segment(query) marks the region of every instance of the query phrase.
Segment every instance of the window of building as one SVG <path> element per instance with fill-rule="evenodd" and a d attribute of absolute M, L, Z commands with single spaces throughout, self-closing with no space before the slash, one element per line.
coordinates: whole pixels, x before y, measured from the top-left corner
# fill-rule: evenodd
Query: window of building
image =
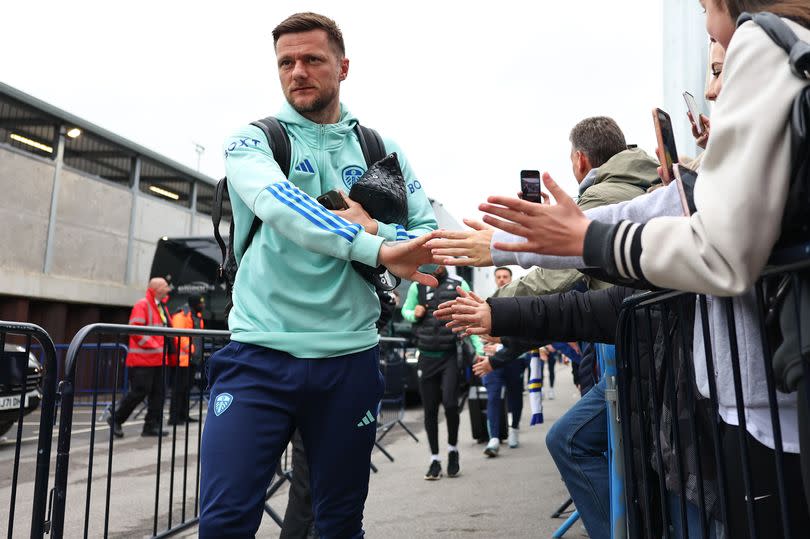
<path fill-rule="evenodd" d="M 56 119 L 23 104 L 8 96 L 0 94 L 0 141 L 22 150 L 44 157 L 54 159 L 56 152 L 56 131 L 58 123 Z"/>
<path fill-rule="evenodd" d="M 140 191 L 170 202 L 189 208 L 191 205 L 192 179 L 164 166 L 147 159 L 142 159 L 140 178 Z"/>
<path fill-rule="evenodd" d="M 130 185 L 134 154 L 125 148 L 108 141 L 92 133 L 84 131 L 75 138 L 68 135 L 65 139 L 64 164 L 92 175 L 100 177 L 121 185 Z"/>

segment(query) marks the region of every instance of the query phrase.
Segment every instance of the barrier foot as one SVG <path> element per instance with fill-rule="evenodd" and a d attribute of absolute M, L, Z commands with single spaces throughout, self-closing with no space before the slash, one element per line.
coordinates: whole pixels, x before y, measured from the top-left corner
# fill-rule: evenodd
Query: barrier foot
<path fill-rule="evenodd" d="M 413 438 L 415 442 L 419 443 L 419 440 L 413 432 L 404 424 L 402 420 L 398 420 L 397 423 Z"/>
<path fill-rule="evenodd" d="M 382 447 L 382 445 L 377 442 L 375 442 L 375 446 L 392 462 L 394 462 L 394 458 Z"/>
<path fill-rule="evenodd" d="M 567 501 L 562 504 L 551 516 L 550 518 L 560 518 L 560 517 L 563 513 L 567 511 L 568 507 L 573 503 L 573 500 L 569 497 Z"/>
<path fill-rule="evenodd" d="M 556 530 L 552 536 L 552 538 L 562 538 L 565 534 L 571 527 L 579 518 L 579 513 L 575 510 L 562 525 Z"/>
<path fill-rule="evenodd" d="M 378 469 L 374 464 L 372 461 L 370 464 L 370 468 L 374 474 L 378 473 Z"/>

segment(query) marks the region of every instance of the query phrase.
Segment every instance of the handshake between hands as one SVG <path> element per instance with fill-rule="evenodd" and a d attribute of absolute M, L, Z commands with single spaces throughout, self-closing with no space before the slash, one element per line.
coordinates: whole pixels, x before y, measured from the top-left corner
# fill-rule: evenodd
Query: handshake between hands
<path fill-rule="evenodd" d="M 438 230 L 410 241 L 385 243 L 380 250 L 378 262 L 400 277 L 435 287 L 438 283 L 435 277 L 418 271 L 419 266 L 431 263 L 443 265 L 484 267 L 493 265 L 491 247 L 502 251 L 523 252 L 562 256 L 581 256 L 585 237 L 590 221 L 572 199 L 556 183 L 548 173 L 543 173 L 543 182 L 557 204 L 539 204 L 513 197 L 491 196 L 486 203 L 480 205 L 479 210 L 485 213 L 482 222 L 467 219 L 463 221 L 471 230 L 459 231 Z M 491 245 L 495 228 L 526 239 L 524 242 L 496 242 Z M 463 298 L 477 304 L 474 294 Z M 470 316 L 474 313 L 463 311 L 455 314 Z M 473 307 L 473 303 L 464 303 L 464 307 Z M 470 326 L 478 330 L 483 326 Z M 484 334 L 488 331 L 468 334 Z"/>
<path fill-rule="evenodd" d="M 434 263 L 445 265 L 486 267 L 493 265 L 491 249 L 515 252 L 532 252 L 540 254 L 564 256 L 578 256 L 582 254 L 584 240 L 590 221 L 571 198 L 556 183 L 548 173 L 543 173 L 543 182 L 555 200 L 557 204 L 535 203 L 513 197 L 491 196 L 486 203 L 480 205 L 479 210 L 485 213 L 483 222 L 467 219 L 463 222 L 471 229 L 463 231 L 449 231 L 441 230 L 433 232 L 425 247 L 431 250 Z M 496 228 L 526 239 L 522 242 L 491 242 Z"/>

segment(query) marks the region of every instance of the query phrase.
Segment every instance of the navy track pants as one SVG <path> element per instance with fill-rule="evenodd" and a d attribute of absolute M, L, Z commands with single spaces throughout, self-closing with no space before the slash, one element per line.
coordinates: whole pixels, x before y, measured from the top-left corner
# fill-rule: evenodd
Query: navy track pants
<path fill-rule="evenodd" d="M 354 354 L 324 359 L 301 359 L 276 350 L 233 341 L 210 358 L 209 371 L 211 387 L 208 413 L 202 438 L 201 459 L 201 508 L 199 534 L 200 539 L 253 538 L 260 525 L 266 489 L 271 481 L 277 462 L 285 449 L 295 427 L 300 430 L 307 453 L 316 528 L 323 539 L 363 537 L 362 522 L 363 510 L 368 491 L 371 452 L 375 440 L 378 408 L 384 385 L 378 362 L 378 347 Z"/>

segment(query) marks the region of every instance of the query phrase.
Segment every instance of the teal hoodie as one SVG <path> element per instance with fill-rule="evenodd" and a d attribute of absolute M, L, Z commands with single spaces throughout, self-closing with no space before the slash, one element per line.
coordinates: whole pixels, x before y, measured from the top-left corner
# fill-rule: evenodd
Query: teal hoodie
<path fill-rule="evenodd" d="M 314 198 L 332 189 L 341 189 L 346 193 L 367 168 L 354 129 L 357 120 L 342 106 L 339 123 L 323 125 L 307 120 L 286 103 L 277 117 L 286 129 L 291 141 L 290 177 L 286 178 L 276 162 L 263 131 L 251 125 L 242 128 L 226 140 L 224 147 L 226 171 L 235 227 L 235 253 L 239 265 L 233 292 L 233 306 L 228 319 L 233 341 L 259 345 L 288 353 L 301 358 L 335 357 L 368 349 L 378 342 L 375 323 L 380 314 L 379 301 L 373 287 L 353 269 L 351 260 L 375 266 L 382 242 L 414 238 L 436 229 L 437 225 L 428 197 L 401 150 L 392 140 L 384 139 L 387 153 L 397 152 L 405 179 L 409 210 L 407 228 L 397 224 L 379 223 L 378 235 L 372 235 L 323 208 Z M 255 213 L 263 222 L 246 253 L 244 245 Z"/>

